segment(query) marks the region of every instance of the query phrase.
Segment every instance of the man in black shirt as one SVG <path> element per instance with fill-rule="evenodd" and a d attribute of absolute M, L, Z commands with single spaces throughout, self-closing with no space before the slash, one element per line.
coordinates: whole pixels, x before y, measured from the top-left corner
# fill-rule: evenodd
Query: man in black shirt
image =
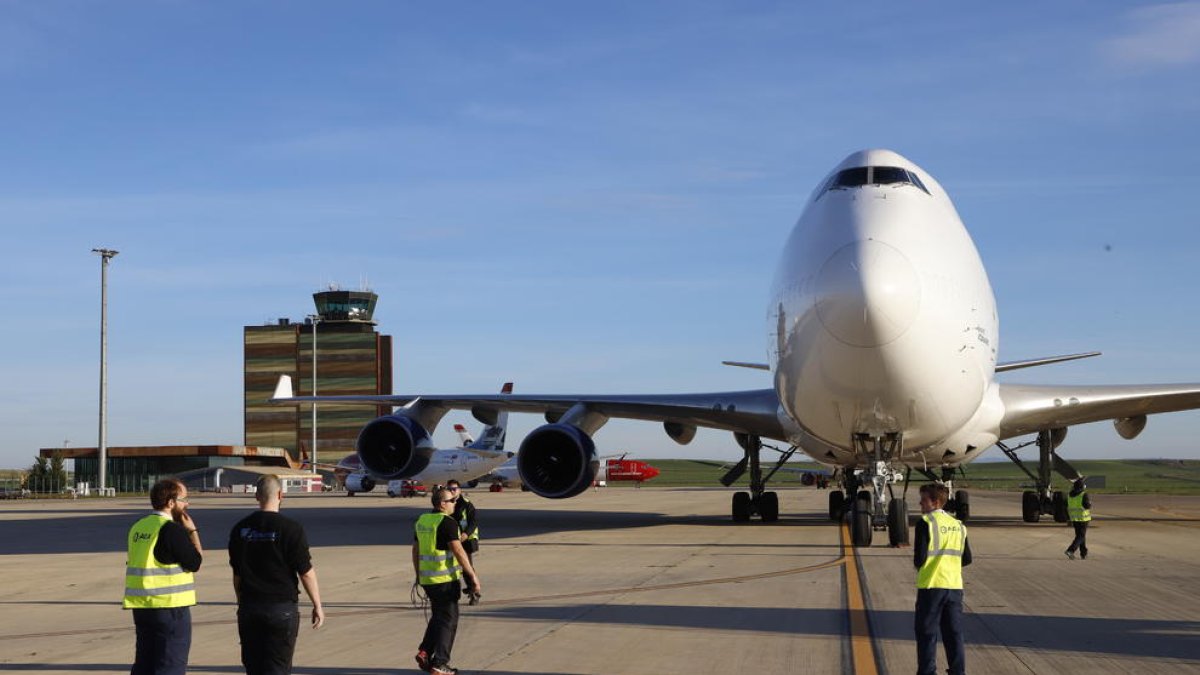
<path fill-rule="evenodd" d="M 452 479 L 446 482 L 446 489 L 451 491 L 453 497 L 458 497 L 454 507 L 453 518 L 459 523 L 460 533 L 460 540 L 469 560 L 474 564 L 473 554 L 478 551 L 478 525 L 476 515 L 476 508 L 462 489 L 459 481 Z M 481 595 L 472 592 L 473 584 L 473 578 L 464 571 L 463 578 L 463 594 L 469 598 L 468 605 L 478 605 Z"/>
<path fill-rule="evenodd" d="M 414 539 L 412 545 L 412 562 L 417 581 L 430 603 L 431 613 L 427 627 L 415 658 L 420 669 L 435 675 L 453 675 L 458 670 L 448 665 L 456 634 L 459 615 L 458 601 L 461 595 L 460 578 L 468 573 L 472 580 L 471 592 L 479 594 L 481 590 L 480 582 L 461 543 L 458 523 L 453 518 L 454 503 L 458 500 L 451 491 L 439 486 L 431 494 L 432 510 L 418 519 L 414 527 Z"/>
<path fill-rule="evenodd" d="M 311 621 L 314 630 L 324 624 L 324 615 L 315 568 L 312 564 L 305 534 L 301 524 L 278 513 L 284 493 L 279 478 L 269 474 L 258 481 L 255 492 L 260 509 L 238 522 L 231 530 L 228 547 L 234 587 L 238 600 L 238 623 L 242 662 L 249 675 L 290 674 L 299 625 L 298 593 L 297 580 L 302 584 L 313 605 Z"/>

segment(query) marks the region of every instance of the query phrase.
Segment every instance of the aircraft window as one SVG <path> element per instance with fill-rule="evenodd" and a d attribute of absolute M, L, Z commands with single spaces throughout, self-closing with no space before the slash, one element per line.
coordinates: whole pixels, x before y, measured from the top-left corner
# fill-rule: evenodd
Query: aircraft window
<path fill-rule="evenodd" d="M 929 194 L 929 190 L 925 187 L 923 183 L 920 179 L 918 175 L 913 172 L 907 172 L 910 180 L 913 184 L 919 188 L 927 194 Z"/>
<path fill-rule="evenodd" d="M 857 168 L 845 169 L 838 173 L 833 182 L 830 188 L 844 188 L 860 186 L 867 184 L 868 180 L 868 167 L 855 167 Z"/>
<path fill-rule="evenodd" d="M 902 168 L 890 167 L 873 167 L 873 174 L 871 182 L 875 184 L 883 185 L 899 183 L 909 183 L 908 172 Z"/>

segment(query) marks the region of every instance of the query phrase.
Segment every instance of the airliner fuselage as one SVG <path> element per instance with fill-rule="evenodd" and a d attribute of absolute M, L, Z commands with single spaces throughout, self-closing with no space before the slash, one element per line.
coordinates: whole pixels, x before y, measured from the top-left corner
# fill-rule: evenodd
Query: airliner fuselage
<path fill-rule="evenodd" d="M 799 428 L 793 440 L 818 460 L 844 465 L 854 465 L 854 436 L 902 435 L 904 462 L 955 465 L 994 443 L 1001 408 L 992 383 L 998 344 L 998 324 L 994 296 L 978 254 L 953 205 L 937 181 L 894 151 L 868 150 L 849 156 L 818 186 L 784 247 L 768 314 L 769 353 L 782 412 Z"/>

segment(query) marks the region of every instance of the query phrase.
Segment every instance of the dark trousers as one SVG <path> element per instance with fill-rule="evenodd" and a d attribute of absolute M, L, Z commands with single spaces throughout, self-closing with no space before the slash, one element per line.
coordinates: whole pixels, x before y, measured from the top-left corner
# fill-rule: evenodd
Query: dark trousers
<path fill-rule="evenodd" d="M 463 593 L 465 594 L 470 592 L 474 585 L 474 577 L 464 570 L 462 571 Z M 468 560 L 474 568 L 473 557 L 474 550 L 477 550 L 477 545 L 469 546 L 467 545 L 473 540 L 464 541 L 464 549 L 467 555 Z"/>
<path fill-rule="evenodd" d="M 182 675 L 186 673 L 191 642 L 192 631 L 190 607 L 155 609 L 132 609 L 136 632 L 135 661 L 130 671 L 131 675 Z"/>
<path fill-rule="evenodd" d="M 300 616 L 297 603 L 248 603 L 239 605 L 237 614 L 242 663 L 248 675 L 287 675 L 291 672 L 293 655 L 298 633 Z"/>
<path fill-rule="evenodd" d="M 939 629 L 944 646 L 950 675 L 962 675 L 965 671 L 965 649 L 961 623 L 963 590 L 959 589 L 932 589 L 917 589 L 915 628 L 917 645 L 918 675 L 933 675 L 937 674 L 936 653 Z"/>
<path fill-rule="evenodd" d="M 1072 525 L 1074 529 L 1075 535 L 1074 539 L 1066 551 L 1074 553 L 1077 549 L 1081 554 L 1083 558 L 1087 558 L 1088 549 L 1086 543 L 1086 535 L 1089 523 L 1086 521 L 1072 521 Z"/>
<path fill-rule="evenodd" d="M 455 580 L 445 583 L 422 586 L 430 601 L 431 616 L 419 648 L 427 653 L 432 666 L 445 665 L 449 663 L 456 634 L 459 615 L 459 600 L 461 593 L 459 581 Z"/>

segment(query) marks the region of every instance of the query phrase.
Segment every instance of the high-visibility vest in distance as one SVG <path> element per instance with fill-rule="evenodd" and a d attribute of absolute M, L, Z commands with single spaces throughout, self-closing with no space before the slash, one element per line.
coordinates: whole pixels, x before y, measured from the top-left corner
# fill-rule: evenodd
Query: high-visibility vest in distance
<path fill-rule="evenodd" d="M 942 510 L 937 510 L 922 516 L 922 521 L 929 530 L 929 546 L 926 561 L 918 571 L 917 584 L 918 589 L 938 588 L 943 589 L 963 589 L 961 566 L 967 533 L 965 525 Z"/>
<path fill-rule="evenodd" d="M 1068 495 L 1067 500 L 1067 507 L 1070 520 L 1074 522 L 1087 522 L 1091 520 L 1090 509 L 1084 508 L 1083 501 L 1087 491 L 1081 491 L 1078 495 L 1072 496 Z"/>
<path fill-rule="evenodd" d="M 464 506 L 463 516 L 459 521 L 460 530 L 465 533 L 469 523 L 466 517 L 466 510 Z M 478 541 L 479 537 L 479 529 L 477 524 L 475 530 L 468 535 L 468 540 L 474 540 Z M 470 505 L 470 501 L 465 494 L 460 493 L 458 500 Z"/>
<path fill-rule="evenodd" d="M 418 580 L 421 585 L 435 585 L 461 579 L 461 569 L 451 552 L 437 548 L 437 530 L 443 519 L 450 517 L 440 512 L 422 514 L 414 526 L 418 544 Z"/>
<path fill-rule="evenodd" d="M 187 607 L 197 604 L 193 572 L 185 571 L 179 564 L 163 564 L 156 559 L 153 552 L 163 526 L 172 519 L 157 513 L 143 518 L 133 525 L 128 536 L 128 548 L 123 607 L 127 609 L 149 609 Z"/>

